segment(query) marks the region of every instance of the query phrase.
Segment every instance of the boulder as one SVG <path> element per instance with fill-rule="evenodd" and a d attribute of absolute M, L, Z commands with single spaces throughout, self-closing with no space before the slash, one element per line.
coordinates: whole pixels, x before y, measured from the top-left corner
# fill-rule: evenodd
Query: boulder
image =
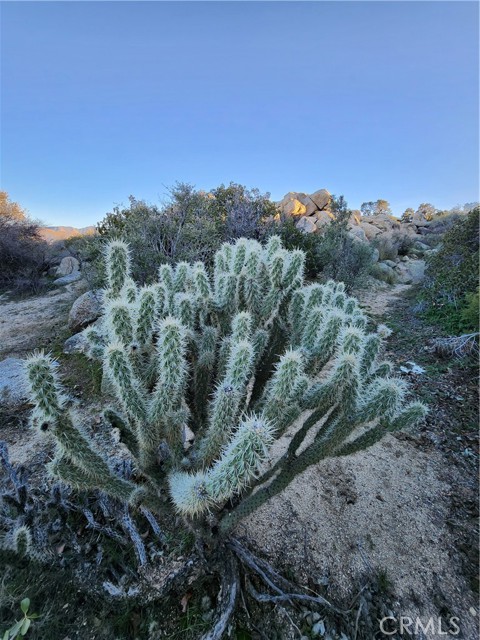
<path fill-rule="evenodd" d="M 418 240 L 414 242 L 413 247 L 413 248 L 423 252 L 428 251 L 430 250 L 430 246 Z"/>
<path fill-rule="evenodd" d="M 369 216 L 367 222 L 372 225 L 373 225 L 379 229 L 383 232 L 390 232 L 394 230 L 400 230 L 401 226 L 399 220 L 387 214 L 377 214 L 379 215 Z"/>
<path fill-rule="evenodd" d="M 315 192 L 309 196 L 310 198 L 315 204 L 320 211 L 326 208 L 330 202 L 331 198 L 331 194 L 325 189 L 320 189 Z"/>
<path fill-rule="evenodd" d="M 64 343 L 63 349 L 63 353 L 70 355 L 76 353 L 86 354 L 88 347 L 88 342 L 83 332 L 80 332 L 69 337 Z"/>
<path fill-rule="evenodd" d="M 412 218 L 412 223 L 418 227 L 425 227 L 429 224 L 427 220 L 422 213 L 415 212 Z"/>
<path fill-rule="evenodd" d="M 351 228 L 350 228 L 348 232 L 351 237 L 362 242 L 368 242 L 368 240 L 364 230 L 361 226 L 356 226 Z"/>
<path fill-rule="evenodd" d="M 305 194 L 303 198 L 299 199 L 306 208 L 306 216 L 310 216 L 318 210 L 318 209 L 317 205 L 313 202 L 309 196 Z"/>
<path fill-rule="evenodd" d="M 396 267 L 394 271 L 398 281 L 402 284 L 412 284 L 413 280 L 411 273 L 408 267 L 405 263 L 399 263 Z"/>
<path fill-rule="evenodd" d="M 316 222 L 315 218 L 303 216 L 296 224 L 296 228 L 300 230 L 305 233 L 313 233 L 317 231 Z"/>
<path fill-rule="evenodd" d="M 294 198 L 286 203 L 286 204 L 282 206 L 282 211 L 286 214 L 292 216 L 305 216 L 307 212 L 306 206 L 298 199 Z"/>
<path fill-rule="evenodd" d="M 360 228 L 362 228 L 368 240 L 372 240 L 381 233 L 381 231 L 378 227 L 374 225 L 369 222 L 366 222 L 362 220 L 360 224 Z"/>
<path fill-rule="evenodd" d="M 417 235 L 417 228 L 414 224 L 410 223 L 401 223 L 400 230 L 408 234 L 413 236 Z"/>
<path fill-rule="evenodd" d="M 309 216 L 313 214 L 318 208 L 316 204 L 311 199 L 307 194 L 299 192 L 288 192 L 278 204 L 278 206 L 281 212 L 287 215 L 296 216 L 302 215 Z"/>
<path fill-rule="evenodd" d="M 361 217 L 356 211 L 352 211 L 348 223 L 351 227 L 359 225 L 361 221 Z"/>
<path fill-rule="evenodd" d="M 425 266 L 425 260 L 410 260 L 407 262 L 401 262 L 395 266 L 395 273 L 400 283 L 405 284 L 415 284 L 420 282 L 424 278 Z"/>
<path fill-rule="evenodd" d="M 14 409 L 26 403 L 28 399 L 28 395 L 24 372 L 24 361 L 17 358 L 9 357 L 0 362 L 0 405 L 9 409 Z"/>
<path fill-rule="evenodd" d="M 388 260 L 389 259 L 385 260 L 382 262 L 392 268 L 395 268 L 397 265 L 396 261 Z"/>
<path fill-rule="evenodd" d="M 61 286 L 73 283 L 81 279 L 81 274 L 78 270 L 77 272 L 73 272 L 70 274 L 56 279 L 53 283 L 54 284 L 58 286 Z"/>
<path fill-rule="evenodd" d="M 329 211 L 319 211 L 314 214 L 314 217 L 316 221 L 316 226 L 320 231 L 324 227 L 332 222 L 336 217 Z"/>
<path fill-rule="evenodd" d="M 56 275 L 60 277 L 65 276 L 71 274 L 80 270 L 80 265 L 79 261 L 75 258 L 71 256 L 67 256 L 62 259 L 59 265 L 56 270 Z"/>
<path fill-rule="evenodd" d="M 383 261 L 377 263 L 377 268 L 383 272 L 383 273 L 394 281 L 396 278 L 396 271 L 390 266 Z"/>
<path fill-rule="evenodd" d="M 418 283 L 422 281 L 425 275 L 426 264 L 424 260 L 411 260 L 408 266 L 410 272 L 412 276 L 413 283 Z"/>
<path fill-rule="evenodd" d="M 101 304 L 101 296 L 100 291 L 88 291 L 76 299 L 69 313 L 68 324 L 70 330 L 75 333 L 86 327 L 100 317 L 102 309 Z"/>

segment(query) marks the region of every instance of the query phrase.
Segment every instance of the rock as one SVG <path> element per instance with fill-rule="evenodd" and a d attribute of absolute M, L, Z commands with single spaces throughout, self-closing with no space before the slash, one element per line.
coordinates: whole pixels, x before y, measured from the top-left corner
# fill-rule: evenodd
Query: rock
<path fill-rule="evenodd" d="M 396 280 L 396 271 L 390 266 L 383 261 L 377 263 L 377 268 L 378 268 L 387 276 L 393 280 Z"/>
<path fill-rule="evenodd" d="M 385 260 L 382 262 L 392 268 L 395 268 L 397 265 L 396 261 L 388 260 L 389 259 Z"/>
<path fill-rule="evenodd" d="M 418 227 L 425 227 L 429 224 L 425 217 L 421 213 L 415 212 L 412 218 L 412 223 Z"/>
<path fill-rule="evenodd" d="M 430 250 L 430 246 L 418 240 L 414 242 L 413 247 L 415 249 L 422 251 L 426 251 Z"/>
<path fill-rule="evenodd" d="M 80 266 L 79 261 L 75 258 L 71 256 L 68 256 L 61 259 L 60 265 L 56 268 L 56 275 L 61 277 L 62 276 L 66 276 L 75 272 L 79 272 Z"/>
<path fill-rule="evenodd" d="M 406 262 L 402 262 L 396 265 L 395 272 L 399 281 L 403 284 L 417 284 L 423 280 L 425 272 L 425 260 L 409 260 Z"/>
<path fill-rule="evenodd" d="M 102 309 L 101 304 L 100 291 L 88 291 L 76 299 L 69 313 L 68 325 L 71 331 L 77 332 L 86 327 L 100 317 Z"/>
<path fill-rule="evenodd" d="M 335 218 L 333 214 L 329 211 L 319 211 L 314 214 L 314 217 L 316 221 L 316 226 L 320 231 L 324 227 L 332 222 Z"/>
<path fill-rule="evenodd" d="M 413 280 L 411 273 L 408 267 L 403 263 L 399 263 L 396 267 L 394 271 L 398 281 L 403 284 L 412 284 Z"/>
<path fill-rule="evenodd" d="M 378 235 L 381 233 L 381 230 L 376 226 L 370 223 L 371 222 L 366 222 L 362 220 L 360 223 L 360 228 L 362 228 L 368 240 L 372 240 Z"/>
<path fill-rule="evenodd" d="M 314 202 L 318 209 L 322 210 L 326 208 L 330 202 L 331 198 L 331 194 L 325 189 L 320 189 L 315 192 L 308 197 Z"/>
<path fill-rule="evenodd" d="M 315 218 L 303 216 L 296 224 L 296 228 L 300 230 L 305 233 L 313 233 L 317 231 L 316 222 Z"/>
<path fill-rule="evenodd" d="M 17 358 L 9 357 L 0 362 L 0 405 L 6 408 L 16 408 L 27 402 L 28 396 L 27 388 L 24 373 L 24 361 Z"/>
<path fill-rule="evenodd" d="M 299 199 L 306 208 L 306 216 L 310 216 L 317 211 L 318 208 L 317 205 L 313 202 L 309 196 L 305 194 L 303 198 Z"/>
<path fill-rule="evenodd" d="M 60 286 L 70 284 L 77 281 L 81 279 L 81 272 L 77 271 L 54 280 L 53 284 Z"/>
<path fill-rule="evenodd" d="M 296 192 L 288 192 L 278 204 L 278 208 L 285 214 L 294 216 L 301 215 L 311 216 L 317 209 L 317 206 L 310 198 L 307 194 Z"/>
<path fill-rule="evenodd" d="M 361 221 L 361 217 L 359 212 L 353 210 L 349 219 L 349 226 L 353 227 L 359 225 Z"/>
<path fill-rule="evenodd" d="M 418 283 L 422 281 L 424 277 L 426 264 L 424 260 L 411 260 L 408 266 L 410 272 L 412 276 L 413 283 Z"/>
<path fill-rule="evenodd" d="M 368 240 L 364 230 L 361 226 L 357 226 L 349 229 L 348 234 L 356 240 L 358 240 L 362 242 L 368 242 Z M 377 252 L 378 254 L 378 250 L 376 250 Z"/>
<path fill-rule="evenodd" d="M 380 257 L 379 251 L 377 248 L 373 248 L 372 253 L 372 262 L 375 263 L 379 261 L 379 255 Z"/>
<path fill-rule="evenodd" d="M 69 355 L 77 353 L 85 354 L 88 349 L 88 342 L 83 332 L 80 332 L 69 337 L 65 342 L 63 348 L 63 353 Z"/>
<path fill-rule="evenodd" d="M 324 636 L 325 632 L 325 625 L 324 623 L 321 619 L 320 621 L 315 623 L 312 628 L 312 633 L 313 637 Z"/>
<path fill-rule="evenodd" d="M 401 223 L 401 231 L 405 232 L 409 235 L 417 235 L 417 227 L 412 223 Z"/>
<path fill-rule="evenodd" d="M 285 214 L 293 216 L 302 216 L 306 215 L 307 210 L 305 205 L 297 199 L 292 199 L 283 206 L 282 210 Z"/>

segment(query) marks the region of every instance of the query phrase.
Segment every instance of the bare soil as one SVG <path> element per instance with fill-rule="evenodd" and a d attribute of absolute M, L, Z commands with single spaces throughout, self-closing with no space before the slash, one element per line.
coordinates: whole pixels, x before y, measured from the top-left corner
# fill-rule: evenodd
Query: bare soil
<path fill-rule="evenodd" d="M 35 349 L 49 346 L 65 329 L 67 325 L 68 312 L 73 302 L 85 289 L 85 282 L 81 280 L 66 286 L 55 289 L 43 295 L 14 300 L 9 300 L 7 293 L 0 297 L 0 360 L 10 356 L 20 357 Z"/>

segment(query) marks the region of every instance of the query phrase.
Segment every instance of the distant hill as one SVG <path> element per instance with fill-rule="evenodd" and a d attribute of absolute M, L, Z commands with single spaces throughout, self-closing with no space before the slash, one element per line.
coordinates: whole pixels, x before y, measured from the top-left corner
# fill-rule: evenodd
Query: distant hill
<path fill-rule="evenodd" d="M 96 231 L 95 226 L 90 226 L 78 229 L 70 226 L 49 226 L 40 228 L 40 235 L 49 243 L 73 237 L 87 235 L 93 235 Z"/>

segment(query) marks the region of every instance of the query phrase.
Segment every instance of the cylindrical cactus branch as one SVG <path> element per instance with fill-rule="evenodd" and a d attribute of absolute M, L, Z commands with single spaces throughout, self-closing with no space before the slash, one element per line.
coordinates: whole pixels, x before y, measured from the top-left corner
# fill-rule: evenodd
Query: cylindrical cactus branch
<path fill-rule="evenodd" d="M 288 485 L 296 475 L 327 456 L 347 455 L 375 443 L 387 432 L 406 428 L 422 419 L 426 409 L 419 403 L 404 404 L 408 393 L 404 381 L 394 377 L 393 364 L 380 360 L 388 330 L 367 331 L 367 318 L 354 298 L 347 296 L 342 282 L 304 284 L 305 253 L 285 250 L 278 236 L 271 236 L 265 246 L 252 239 L 223 244 L 214 258 L 212 271 L 201 262 L 159 265 L 157 282 L 140 288 L 131 280 L 129 247 L 122 242 L 111 242 L 105 250 L 107 283 L 104 293 L 104 313 L 100 322 L 86 332 L 90 356 L 102 359 L 104 375 L 110 380 L 109 421 L 119 424 L 121 442 L 128 448 L 138 473 L 128 482 L 113 473 L 101 452 L 67 408 L 67 397 L 61 386 L 54 361 L 43 355 L 34 355 L 25 363 L 35 410 L 31 423 L 54 434 L 59 452 L 50 469 L 66 482 L 78 488 L 101 488 L 137 509 L 143 506 L 163 514 L 166 507 L 160 496 L 170 493 L 170 507 L 195 524 L 214 514 L 224 535 L 241 519 Z M 276 451 L 275 464 L 269 463 L 269 449 L 274 440 L 286 434 L 284 451 Z M 196 435 L 193 445 L 185 440 L 186 426 Z M 225 505 L 231 499 L 234 509 L 226 514 Z"/>
<path fill-rule="evenodd" d="M 111 297 L 117 297 L 126 283 L 130 275 L 131 266 L 130 263 L 130 253 L 128 245 L 122 241 L 116 240 L 106 244 L 105 258 L 106 272 L 108 287 Z"/>

